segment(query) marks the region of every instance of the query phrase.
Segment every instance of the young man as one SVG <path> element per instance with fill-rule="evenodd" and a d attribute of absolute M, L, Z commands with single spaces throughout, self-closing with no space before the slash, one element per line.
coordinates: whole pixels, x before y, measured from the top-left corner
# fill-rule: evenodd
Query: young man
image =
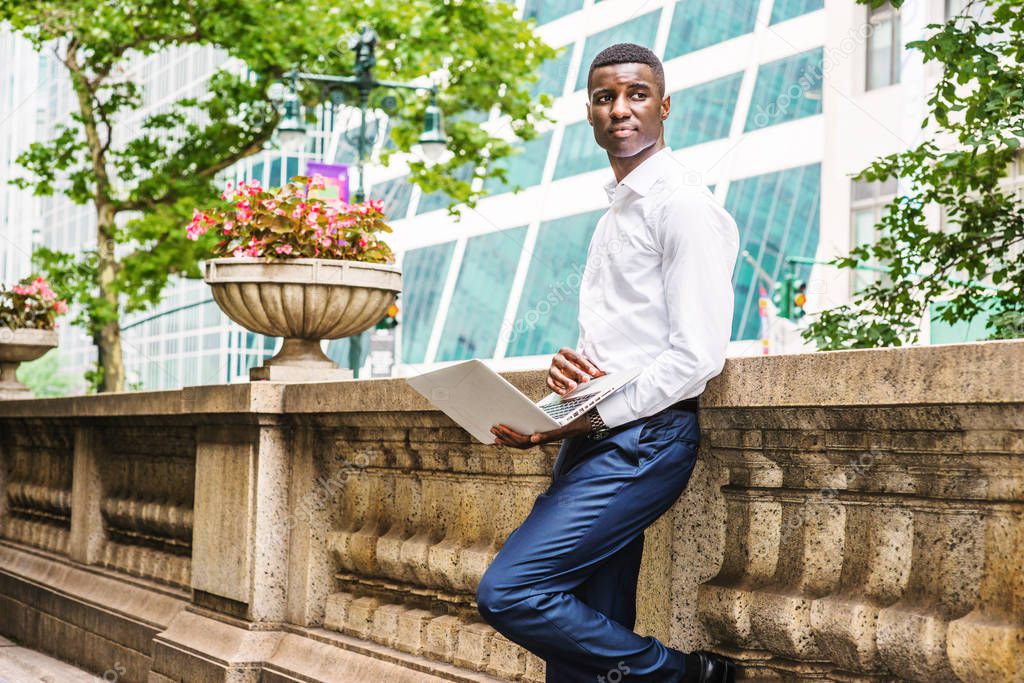
<path fill-rule="evenodd" d="M 641 374 L 585 416 L 560 429 L 526 436 L 500 424 L 492 428 L 498 443 L 520 449 L 563 439 L 549 489 L 538 497 L 528 518 L 509 537 L 482 579 L 477 592 L 480 613 L 497 631 L 546 660 L 548 682 L 658 681 L 731 682 L 735 676 L 731 662 L 707 652 L 684 653 L 634 633 L 636 587 L 645 530 L 673 504 L 685 488 L 695 462 L 699 436 L 695 402 L 709 380 L 721 372 L 730 335 L 733 305 L 732 273 L 738 250 L 737 225 L 702 185 L 690 183 L 664 143 L 664 122 L 671 112 L 661 62 L 649 49 L 633 44 L 617 44 L 599 53 L 589 68 L 587 113 L 597 144 L 606 150 L 615 179 L 606 188 L 611 204 L 594 231 L 580 288 L 578 348 L 564 348 L 552 359 L 547 384 L 560 395 L 602 373 L 643 366 Z"/>

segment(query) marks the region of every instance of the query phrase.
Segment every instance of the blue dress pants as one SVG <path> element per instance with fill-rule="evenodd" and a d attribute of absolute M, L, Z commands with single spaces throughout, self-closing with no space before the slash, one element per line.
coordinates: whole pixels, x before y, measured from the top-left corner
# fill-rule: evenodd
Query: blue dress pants
<path fill-rule="evenodd" d="M 481 616 L 500 633 L 546 661 L 548 683 L 678 682 L 685 674 L 685 655 L 652 638 L 634 634 L 636 586 L 643 549 L 644 530 L 670 508 L 685 489 L 695 463 L 699 434 L 696 413 L 671 407 L 654 415 L 617 428 L 606 438 L 595 441 L 581 436 L 564 440 L 556 462 L 550 487 L 537 498 L 527 519 L 511 534 L 481 580 L 476 595 Z"/>

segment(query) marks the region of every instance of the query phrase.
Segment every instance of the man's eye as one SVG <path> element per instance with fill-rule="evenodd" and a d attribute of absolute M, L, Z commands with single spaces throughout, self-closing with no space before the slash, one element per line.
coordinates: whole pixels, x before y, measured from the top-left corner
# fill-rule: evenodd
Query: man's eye
<path fill-rule="evenodd" d="M 635 93 L 635 96 L 643 98 L 646 98 L 646 94 L 644 93 Z"/>

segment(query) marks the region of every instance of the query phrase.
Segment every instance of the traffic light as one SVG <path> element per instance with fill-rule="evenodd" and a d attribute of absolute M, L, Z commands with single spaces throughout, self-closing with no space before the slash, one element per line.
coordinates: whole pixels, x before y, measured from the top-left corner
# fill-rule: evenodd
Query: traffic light
<path fill-rule="evenodd" d="M 788 271 L 780 281 L 775 286 L 772 299 L 777 309 L 779 317 L 791 320 L 797 320 L 805 315 L 804 307 L 807 301 L 806 292 L 806 285 L 804 281 L 795 279 L 792 272 Z"/>
<path fill-rule="evenodd" d="M 804 316 L 805 312 L 804 307 L 807 301 L 806 292 L 806 282 L 797 280 L 794 284 L 793 296 L 792 319 L 796 320 Z"/>
<path fill-rule="evenodd" d="M 399 309 L 397 305 L 393 303 L 388 309 L 384 317 L 376 324 L 376 329 L 392 329 L 398 325 L 397 316 Z"/>

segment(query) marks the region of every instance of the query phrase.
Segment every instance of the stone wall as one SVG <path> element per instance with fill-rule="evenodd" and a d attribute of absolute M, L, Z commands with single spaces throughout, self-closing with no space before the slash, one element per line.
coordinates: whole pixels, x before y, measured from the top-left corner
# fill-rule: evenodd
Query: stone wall
<path fill-rule="evenodd" d="M 543 681 L 543 663 L 494 632 L 476 615 L 475 587 L 486 566 L 550 480 L 557 444 L 523 451 L 479 445 L 399 379 L 294 385 L 267 383 L 0 404 L 0 633 L 122 681 Z M 1024 342 L 991 343 L 730 360 L 702 397 L 700 460 L 685 496 L 647 532 L 637 628 L 683 649 L 712 648 L 738 658 L 747 677 L 799 680 L 1023 681 L 1024 677 Z M 545 393 L 543 371 L 505 375 L 528 395 Z"/>

